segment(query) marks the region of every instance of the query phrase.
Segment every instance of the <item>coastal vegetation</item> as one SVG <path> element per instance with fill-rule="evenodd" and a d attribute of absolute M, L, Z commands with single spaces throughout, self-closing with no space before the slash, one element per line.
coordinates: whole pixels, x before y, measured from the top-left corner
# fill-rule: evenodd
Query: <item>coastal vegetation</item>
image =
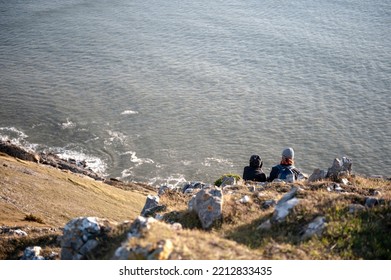
<path fill-rule="evenodd" d="M 297 190 L 296 197 L 300 202 L 294 207 L 283 221 L 264 226 L 273 216 L 276 207 L 270 201 L 277 202 L 292 189 L 293 185 L 284 183 L 251 184 L 238 180 L 235 184 L 224 191 L 224 204 L 222 208 L 222 217 L 209 229 L 204 229 L 197 215 L 187 207 L 192 194 L 185 193 L 178 189 L 169 189 L 160 195 L 160 204 L 166 206 L 160 208 L 156 214 L 160 220 L 152 224 L 148 231 L 129 241 L 132 246 L 138 247 L 149 246 L 163 240 L 170 240 L 173 249 L 167 258 L 172 259 L 373 259 L 391 259 L 391 181 L 387 179 L 351 175 L 348 179 L 350 183 L 340 184 L 340 188 L 333 187 L 336 183 L 327 179 L 310 183 L 306 181 L 293 184 Z M 61 254 L 61 242 L 64 226 L 71 220 L 77 217 L 97 217 L 110 220 L 115 226 L 101 241 L 99 246 L 88 255 L 91 259 L 109 259 L 126 238 L 130 225 L 139 216 L 148 195 L 156 195 L 158 190 L 144 184 L 122 182 L 115 180 L 103 181 L 95 180 L 87 176 L 29 161 L 25 161 L 0 153 L 0 259 L 20 259 L 28 246 L 42 246 L 41 255 L 48 259 L 59 259 Z M 318 234 L 308 237 L 304 233 L 309 224 L 319 217 L 324 220 L 324 229 Z M 181 224 L 181 230 L 173 230 L 169 227 L 174 224 Z M 242 198 L 246 196 L 250 198 L 244 202 Z"/>

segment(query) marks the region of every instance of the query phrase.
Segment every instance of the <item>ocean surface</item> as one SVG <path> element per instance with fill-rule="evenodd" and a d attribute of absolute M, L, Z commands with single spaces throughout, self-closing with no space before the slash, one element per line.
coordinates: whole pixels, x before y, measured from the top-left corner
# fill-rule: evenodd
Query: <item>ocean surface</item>
<path fill-rule="evenodd" d="M 52 151 L 64 157 L 86 160 L 91 168 L 109 177 L 155 184 L 177 184 L 188 181 L 212 182 L 225 173 L 241 174 L 251 155 L 258 154 L 263 158 L 265 172 L 269 174 L 271 167 L 279 162 L 283 147 L 294 147 L 297 167 L 310 175 L 315 168 L 329 168 L 336 157 L 349 156 L 353 161 L 353 170 L 358 174 L 390 176 L 391 157 L 391 1 L 387 0 L 171 0 L 167 1 L 155 0 L 0 0 L 0 137 L 39 151 Z"/>

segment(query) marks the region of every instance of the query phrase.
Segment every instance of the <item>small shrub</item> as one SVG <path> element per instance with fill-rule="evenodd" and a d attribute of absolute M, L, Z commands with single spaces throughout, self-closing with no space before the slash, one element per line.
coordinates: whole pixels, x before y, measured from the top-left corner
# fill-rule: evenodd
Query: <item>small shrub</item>
<path fill-rule="evenodd" d="M 44 224 L 44 222 L 41 218 L 36 216 L 32 214 L 27 214 L 29 215 L 26 215 L 24 219 L 25 221 L 36 222 L 42 224 Z"/>
<path fill-rule="evenodd" d="M 222 183 L 223 178 L 226 177 L 232 177 L 236 179 L 237 181 L 240 180 L 241 180 L 241 176 L 240 176 L 236 174 L 226 174 L 222 175 L 219 179 L 216 180 L 214 184 L 216 185 L 214 186 L 220 186 Z"/>

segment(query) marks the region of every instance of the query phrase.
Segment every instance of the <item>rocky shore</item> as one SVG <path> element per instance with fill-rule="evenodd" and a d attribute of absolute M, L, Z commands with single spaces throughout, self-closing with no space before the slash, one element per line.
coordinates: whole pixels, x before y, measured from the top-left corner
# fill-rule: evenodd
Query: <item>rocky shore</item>
<path fill-rule="evenodd" d="M 113 178 L 106 178 L 99 174 L 98 174 L 88 167 L 85 161 L 78 161 L 71 158 L 66 160 L 61 158 L 57 155 L 52 153 L 36 153 L 32 151 L 29 151 L 24 148 L 14 144 L 9 141 L 0 141 L 0 152 L 19 159 L 33 162 L 54 167 L 55 168 L 66 171 L 87 176 L 95 180 L 100 181 L 115 186 L 119 188 L 128 189 L 134 189 L 139 187 L 151 190 L 155 189 L 147 184 L 140 183 L 136 184 L 127 183 Z"/>
<path fill-rule="evenodd" d="M 281 181 L 267 183 L 245 182 L 239 176 L 224 175 L 214 183 L 190 182 L 180 186 L 163 185 L 157 188 L 148 185 L 134 184 L 99 177 L 81 163 L 59 159 L 56 155 L 35 154 L 24 150 L 8 142 L 2 142 L 0 146 L 0 152 L 28 161 L 50 166 L 92 178 L 91 182 L 99 181 L 131 194 L 135 192 L 142 194 L 142 201 L 138 200 L 137 213 L 125 220 L 115 220 L 99 215 L 75 216 L 61 226 L 52 228 L 0 226 L 0 240 L 17 244 L 1 256 L 8 259 L 166 259 L 391 259 L 391 179 L 377 176 L 366 177 L 354 175 L 353 160 L 348 158 L 334 159 L 327 170 L 317 169 L 304 180 L 292 183 Z M 72 186 L 86 190 L 88 183 L 82 182 Z M 3 194 L 2 199 L 5 204 L 10 203 L 11 199 Z M 102 209 L 107 206 L 95 199 Z M 96 192 L 94 185 L 90 190 Z"/>
<path fill-rule="evenodd" d="M 10 141 L 0 141 L 0 152 L 4 153 L 19 159 L 43 164 L 48 165 L 64 170 L 68 170 L 74 173 L 82 174 L 90 177 L 96 180 L 104 180 L 104 178 L 100 176 L 92 170 L 88 168 L 85 161 L 77 161 L 73 159 L 65 160 L 62 159 L 58 156 L 52 153 L 36 153 L 32 151 L 28 151 L 22 147 L 11 143 Z"/>

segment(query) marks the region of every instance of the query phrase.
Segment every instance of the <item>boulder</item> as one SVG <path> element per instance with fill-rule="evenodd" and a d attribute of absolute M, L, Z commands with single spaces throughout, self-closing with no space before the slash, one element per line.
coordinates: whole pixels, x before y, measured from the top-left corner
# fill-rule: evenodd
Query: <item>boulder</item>
<path fill-rule="evenodd" d="M 374 190 L 373 193 L 374 196 L 380 196 L 381 194 L 381 192 L 377 190 Z"/>
<path fill-rule="evenodd" d="M 299 203 L 299 200 L 294 196 L 297 194 L 298 188 L 296 187 L 292 187 L 292 189 L 280 199 L 277 203 L 275 210 L 271 219 L 272 224 L 273 223 L 279 223 L 285 220 L 286 216 L 288 216 L 290 212 L 291 209 Z"/>
<path fill-rule="evenodd" d="M 329 178 L 334 181 L 337 181 L 342 178 L 351 175 L 352 169 L 352 164 L 353 164 L 351 159 L 346 157 L 344 157 L 341 159 L 335 158 L 332 167 L 329 168 L 326 177 Z"/>
<path fill-rule="evenodd" d="M 312 182 L 324 180 L 325 179 L 327 175 L 327 171 L 326 170 L 316 169 L 315 169 L 308 179 L 308 182 Z"/>
<path fill-rule="evenodd" d="M 212 189 L 203 189 L 196 194 L 189 203 L 189 210 L 196 212 L 201 222 L 203 228 L 207 229 L 211 228 L 215 221 L 220 220 L 222 217 L 223 195 L 222 191 L 217 188 Z"/>
<path fill-rule="evenodd" d="M 270 207 L 274 207 L 276 205 L 276 201 L 274 200 L 268 200 L 262 203 L 262 209 L 269 209 Z"/>
<path fill-rule="evenodd" d="M 176 187 L 175 187 L 171 185 L 162 185 L 161 187 L 160 185 L 158 192 L 158 196 L 161 196 L 167 192 L 167 191 L 176 190 Z"/>
<path fill-rule="evenodd" d="M 257 227 L 257 230 L 270 230 L 272 226 L 270 219 L 267 220 L 262 223 L 262 224 Z"/>
<path fill-rule="evenodd" d="M 302 236 L 302 239 L 305 240 L 310 238 L 316 235 L 320 237 L 326 225 L 326 218 L 322 216 L 318 216 L 312 222 L 307 225 Z"/>
<path fill-rule="evenodd" d="M 31 247 L 27 247 L 24 251 L 23 255 L 21 259 L 24 260 L 45 260 L 45 258 L 39 254 L 41 254 L 41 252 L 42 248 L 38 246 L 33 246 Z"/>
<path fill-rule="evenodd" d="M 188 194 L 192 193 L 196 190 L 199 190 L 205 188 L 207 185 L 201 182 L 189 182 L 191 183 L 187 183 L 183 186 L 182 191 L 183 193 Z"/>
<path fill-rule="evenodd" d="M 235 177 L 230 176 L 226 176 L 222 178 L 222 181 L 220 187 L 222 188 L 226 186 L 232 186 L 236 185 L 237 182 Z"/>
<path fill-rule="evenodd" d="M 157 220 L 151 217 L 148 218 L 140 216 L 135 219 L 135 220 L 132 224 L 129 231 L 129 237 L 139 237 L 145 233 L 150 229 L 152 223 L 158 222 L 157 221 Z"/>
<path fill-rule="evenodd" d="M 345 192 L 345 190 L 339 185 L 341 184 L 334 183 L 332 184 L 331 185 L 327 187 L 327 190 L 330 192 Z"/>
<path fill-rule="evenodd" d="M 365 206 L 369 208 L 371 208 L 380 204 L 380 203 L 379 199 L 372 197 L 367 197 L 365 201 Z"/>
<path fill-rule="evenodd" d="M 252 185 L 248 186 L 247 186 L 249 191 L 251 192 L 255 192 L 256 191 L 256 187 Z"/>
<path fill-rule="evenodd" d="M 148 242 L 144 245 L 137 244 L 137 242 L 133 242 L 135 239 L 142 238 L 148 231 L 153 223 L 158 223 L 158 221 L 152 218 L 147 218 L 139 216 L 132 224 L 129 231 L 127 240 L 118 248 L 116 250 L 112 259 L 117 260 L 164 260 L 169 259 L 170 255 L 174 249 L 174 245 L 170 239 L 162 239 L 156 242 Z M 170 230 L 177 231 L 181 230 L 182 228 L 180 224 L 168 225 L 160 222 L 160 226 L 166 227 Z"/>
<path fill-rule="evenodd" d="M 154 216 L 156 212 L 164 210 L 166 208 L 164 205 L 160 205 L 159 202 L 159 196 L 156 196 L 148 195 L 146 201 L 146 202 L 141 212 L 141 216 L 147 217 L 152 216 Z"/>
<path fill-rule="evenodd" d="M 170 255 L 173 251 L 174 247 L 172 241 L 169 239 L 162 239 L 155 243 L 149 243 L 144 246 L 139 245 L 133 246 L 128 246 L 129 242 L 124 244 L 116 250 L 112 259 L 115 260 L 165 260 L 169 259 Z"/>
<path fill-rule="evenodd" d="M 342 178 L 341 180 L 341 184 L 345 185 L 346 186 L 350 184 L 349 180 L 346 178 Z"/>
<path fill-rule="evenodd" d="M 277 205 L 283 204 L 284 203 L 294 198 L 299 190 L 297 187 L 292 187 L 290 191 L 283 196 L 277 203 Z"/>
<path fill-rule="evenodd" d="M 72 220 L 65 225 L 63 235 L 61 239 L 61 260 L 74 260 L 87 259 L 92 250 L 96 248 L 99 244 L 99 240 L 107 239 L 108 233 L 117 225 L 107 220 L 94 217 L 80 217 Z"/>
<path fill-rule="evenodd" d="M 246 195 L 244 196 L 240 199 L 239 200 L 240 203 L 245 204 L 249 202 L 250 202 L 250 200 L 249 196 Z"/>
<path fill-rule="evenodd" d="M 28 236 L 28 234 L 24 231 L 20 229 L 12 230 L 12 229 L 8 232 L 11 234 L 15 234 L 19 236 Z"/>

